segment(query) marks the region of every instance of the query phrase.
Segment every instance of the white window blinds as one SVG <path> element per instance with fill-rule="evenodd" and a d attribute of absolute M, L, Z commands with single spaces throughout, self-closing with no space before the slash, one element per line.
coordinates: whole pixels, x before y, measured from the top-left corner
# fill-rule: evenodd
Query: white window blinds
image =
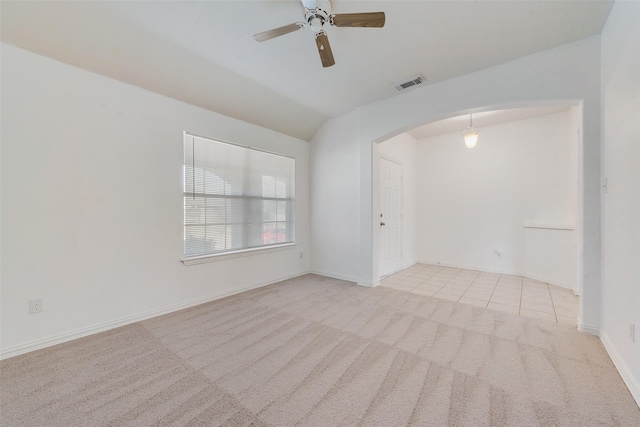
<path fill-rule="evenodd" d="M 184 142 L 184 259 L 196 257 L 295 242 L 295 159 L 192 135 L 185 133 Z"/>

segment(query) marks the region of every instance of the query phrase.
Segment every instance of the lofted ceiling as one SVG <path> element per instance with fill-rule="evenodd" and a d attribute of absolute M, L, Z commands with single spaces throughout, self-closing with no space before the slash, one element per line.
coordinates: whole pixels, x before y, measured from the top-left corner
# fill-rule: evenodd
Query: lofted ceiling
<path fill-rule="evenodd" d="M 600 33 L 613 3 L 608 0 L 571 0 L 382 1 L 332 0 L 333 13 L 385 11 L 386 25 L 382 29 L 329 27 L 327 31 L 336 64 L 328 68 L 322 68 L 311 30 L 307 28 L 261 43 L 254 41 L 253 34 L 302 20 L 303 10 L 299 0 L 234 1 L 4 1 L 0 3 L 2 41 L 66 63 L 116 79 L 204 108 L 306 140 L 310 139 L 326 120 L 370 103 L 401 95 L 391 85 L 420 73 L 432 84 Z"/>

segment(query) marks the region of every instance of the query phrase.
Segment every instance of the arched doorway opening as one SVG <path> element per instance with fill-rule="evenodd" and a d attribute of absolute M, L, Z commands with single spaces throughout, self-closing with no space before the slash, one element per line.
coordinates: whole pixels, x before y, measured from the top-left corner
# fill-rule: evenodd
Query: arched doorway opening
<path fill-rule="evenodd" d="M 581 108 L 578 102 L 573 104 L 502 109 L 481 112 L 474 115 L 474 125 L 483 131 L 478 146 L 471 150 L 466 148 L 460 133 L 468 124 L 469 114 L 458 115 L 410 130 L 378 143 L 380 220 L 379 237 L 379 275 L 383 277 L 420 263 L 407 272 L 417 273 L 419 266 L 433 266 L 414 277 L 403 278 L 399 272 L 382 282 L 431 295 L 434 289 L 451 293 L 442 297 L 482 305 L 479 299 L 511 312 L 514 302 L 522 311 L 541 318 L 555 318 L 576 325 L 577 301 L 568 290 L 578 293 L 579 177 L 578 169 L 581 128 Z M 501 288 L 496 289 L 493 302 L 484 292 L 473 292 L 470 277 L 476 277 L 482 271 L 486 282 L 497 283 L 498 278 L 508 286 L 525 281 L 524 294 L 517 293 L 518 301 L 514 301 L 513 289 L 504 289 L 504 300 L 500 298 Z M 451 277 L 434 277 L 431 283 L 427 279 L 439 268 L 461 275 L 450 286 L 441 288 Z M 397 190 L 392 178 L 401 176 L 401 189 Z M 527 292 L 535 293 L 535 300 L 528 301 Z M 418 288 L 415 284 L 422 284 L 430 290 Z"/>

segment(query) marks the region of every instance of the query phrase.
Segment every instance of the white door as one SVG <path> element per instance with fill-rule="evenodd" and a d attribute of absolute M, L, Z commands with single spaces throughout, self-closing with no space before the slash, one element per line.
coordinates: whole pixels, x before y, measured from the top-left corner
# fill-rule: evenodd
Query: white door
<path fill-rule="evenodd" d="M 381 157 L 379 162 L 380 168 L 381 207 L 380 222 L 380 240 L 381 246 L 380 275 L 385 276 L 400 270 L 402 265 L 401 252 L 401 226 L 402 208 L 401 201 L 402 169 L 401 165 Z"/>

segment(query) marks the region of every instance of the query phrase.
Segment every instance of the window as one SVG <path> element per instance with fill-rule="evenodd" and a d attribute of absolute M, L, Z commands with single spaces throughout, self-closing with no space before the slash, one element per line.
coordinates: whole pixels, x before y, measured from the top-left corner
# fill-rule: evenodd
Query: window
<path fill-rule="evenodd" d="M 184 253 L 185 259 L 295 242 L 295 197 L 294 193 L 295 173 L 295 159 L 184 133 Z"/>

